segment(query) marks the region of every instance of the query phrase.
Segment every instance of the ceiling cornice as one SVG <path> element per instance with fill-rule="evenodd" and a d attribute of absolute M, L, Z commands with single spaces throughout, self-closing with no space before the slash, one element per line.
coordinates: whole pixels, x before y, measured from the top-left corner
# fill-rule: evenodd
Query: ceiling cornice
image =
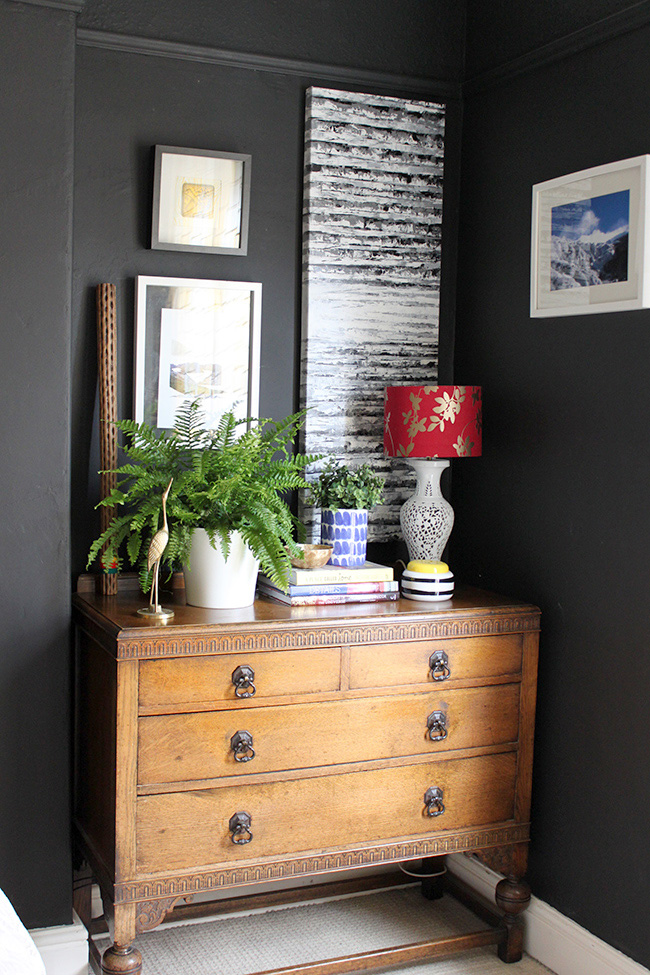
<path fill-rule="evenodd" d="M 315 62 L 282 58 L 160 40 L 152 38 L 84 29 L 77 29 L 77 45 L 119 52 L 170 58 L 284 75 L 299 76 L 331 83 L 381 88 L 448 101 L 460 99 L 460 83 L 340 66 L 335 66 Z"/>
<path fill-rule="evenodd" d="M 650 21 L 650 0 L 643 0 L 621 11 L 613 14 L 501 65 L 465 80 L 462 86 L 463 95 L 475 95 L 505 83 L 515 78 L 579 53 L 589 48 L 606 42 L 614 38 L 647 25 Z"/>
<path fill-rule="evenodd" d="M 87 0 L 19 0 L 19 2 L 26 4 L 59 9 L 78 13 L 82 11 Z"/>

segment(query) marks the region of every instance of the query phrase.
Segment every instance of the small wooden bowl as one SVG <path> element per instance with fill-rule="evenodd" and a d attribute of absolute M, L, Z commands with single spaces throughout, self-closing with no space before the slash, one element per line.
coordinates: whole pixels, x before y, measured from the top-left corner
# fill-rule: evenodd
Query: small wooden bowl
<path fill-rule="evenodd" d="M 332 546 L 319 544 L 306 544 L 299 547 L 302 549 L 302 556 L 297 557 L 290 554 L 291 565 L 297 568 L 305 569 L 321 567 L 329 561 L 333 548 Z"/>

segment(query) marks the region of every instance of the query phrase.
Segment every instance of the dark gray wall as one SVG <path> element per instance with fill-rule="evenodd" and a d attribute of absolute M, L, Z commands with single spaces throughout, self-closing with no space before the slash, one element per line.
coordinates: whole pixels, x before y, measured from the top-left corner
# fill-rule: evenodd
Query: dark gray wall
<path fill-rule="evenodd" d="M 281 70 L 242 70 L 175 56 L 153 57 L 96 48 L 97 28 L 191 44 L 359 66 L 374 72 L 422 75 L 423 92 L 456 86 L 462 67 L 463 19 L 454 0 L 439 0 L 418 19 L 415 2 L 396 10 L 390 0 L 355 7 L 342 0 L 306 6 L 299 1 L 240 5 L 193 0 L 137 5 L 88 0 L 80 46 L 75 48 L 75 13 L 84 0 L 0 0 L 0 33 L 2 41 L 0 124 L 6 136 L 0 161 L 2 184 L 0 321 L 4 336 L 0 363 L 1 551 L 3 560 L 3 618 L 0 654 L 0 779 L 4 798 L 0 806 L 0 884 L 28 926 L 47 926 L 71 921 L 69 794 L 70 713 L 69 622 L 72 531 L 72 580 L 85 563 L 86 544 L 96 531 L 97 422 L 94 288 L 101 281 L 117 282 L 120 308 L 120 389 L 122 414 L 131 414 L 133 279 L 137 272 L 263 281 L 266 334 L 263 339 L 262 406 L 268 412 L 288 413 L 294 403 L 299 295 L 301 178 L 304 87 L 333 79 L 308 70 L 302 78 L 285 65 Z M 248 259 L 223 259 L 149 251 L 152 146 L 159 142 L 253 152 L 251 243 Z M 457 102 L 450 112 L 451 138 L 449 236 L 455 242 L 460 115 Z M 454 245 L 447 260 L 445 302 L 453 307 Z M 72 222 L 73 179 L 76 175 L 74 240 Z M 74 244 L 73 299 L 71 308 L 71 265 Z"/>
<path fill-rule="evenodd" d="M 650 929 L 645 918 L 650 892 L 650 856 L 645 840 L 650 799 L 650 766 L 647 759 L 647 700 L 650 689 L 650 608 L 647 552 L 650 548 L 648 418 L 650 414 L 650 311 L 540 319 L 529 318 L 529 279 L 531 186 L 537 182 L 649 151 L 650 75 L 650 25 L 466 97 L 465 108 L 455 379 L 483 384 L 485 413 L 483 458 L 454 465 L 454 570 L 466 580 L 535 601 L 543 608 L 530 872 L 534 894 L 646 966 L 650 966 Z M 528 14 L 542 5 L 507 5 L 512 35 L 531 27 Z M 470 23 L 470 49 L 476 46 L 478 28 L 495 16 L 494 4 L 482 4 L 482 18 Z M 482 41 L 489 44 L 506 24 L 496 20 Z"/>
<path fill-rule="evenodd" d="M 301 143 L 303 88 L 328 77 L 236 69 L 87 47 L 78 48 L 73 330 L 69 305 L 73 64 L 73 13 L 48 6 L 0 1 L 5 96 L 0 109 L 5 141 L 0 167 L 3 178 L 0 423 L 4 619 L 0 663 L 3 803 L 0 808 L 0 882 L 29 926 L 70 920 L 68 796 L 68 540 L 72 523 L 75 572 L 83 566 L 86 543 L 95 531 L 96 391 L 94 288 L 99 281 L 116 281 L 120 296 L 120 389 L 122 413 L 130 412 L 133 278 L 138 272 L 263 280 L 266 320 L 262 391 L 264 411 L 283 413 L 293 408 L 298 326 Z M 455 378 L 484 385 L 486 418 L 484 458 L 454 466 L 454 568 L 460 578 L 539 602 L 544 610 L 530 875 L 537 895 L 648 966 L 648 929 L 643 915 L 650 875 L 643 840 L 650 789 L 643 708 L 649 682 L 646 518 L 649 312 L 531 321 L 528 316 L 530 187 L 533 182 L 648 150 L 648 27 L 487 90 L 468 89 L 464 155 L 462 250 Z M 88 0 L 83 27 L 325 62 L 455 82 L 462 70 L 462 4 L 372 4 L 374 20 L 362 3 L 256 3 L 240 21 L 241 5 L 208 4 L 222 16 L 216 27 L 200 1 L 135 4 Z M 159 141 L 253 152 L 251 251 L 243 260 L 148 251 L 152 146 Z M 470 2 L 469 73 L 473 76 L 533 50 L 621 7 L 613 0 L 576 0 L 559 4 Z M 447 369 L 453 340 L 455 183 L 460 112 L 453 102 L 446 212 L 442 342 Z M 69 398 L 72 390 L 72 506 L 68 519 Z"/>
<path fill-rule="evenodd" d="M 81 28 L 141 36 L 223 49 L 422 77 L 462 80 L 465 4 L 448 0 L 399 0 L 309 0 L 250 0 L 234 3 L 229 0 L 138 0 L 89 0 L 78 22 Z"/>
<path fill-rule="evenodd" d="M 431 57 L 432 16 L 404 21 L 404 11 L 389 3 L 374 4 L 375 18 L 368 24 L 361 6 L 330 2 L 316 5 L 282 4 L 281 24 L 293 9 L 293 27 L 274 49 L 288 56 L 296 24 L 300 24 L 300 44 L 295 43 L 295 54 L 331 58 L 336 65 L 351 57 L 349 34 L 342 30 L 321 35 L 322 17 L 333 17 L 337 9 L 346 24 L 354 8 L 354 38 L 364 37 L 364 64 L 383 65 L 382 72 L 369 71 L 363 85 L 317 70 L 294 73 L 281 63 L 273 70 L 259 71 L 191 60 L 183 57 L 150 56 L 101 48 L 102 39 L 85 35 L 77 57 L 73 331 L 72 499 L 73 571 L 82 571 L 90 542 L 98 532 L 98 515 L 92 508 L 98 498 L 94 287 L 103 280 L 115 283 L 118 289 L 119 408 L 121 415 L 132 416 L 134 307 L 134 280 L 137 274 L 256 281 L 263 283 L 260 415 L 281 418 L 297 408 L 300 320 L 301 222 L 305 90 L 312 84 L 435 99 L 450 88 L 462 65 L 462 18 L 450 16 L 456 4 L 433 4 L 445 23 L 454 22 L 454 33 L 447 27 L 445 58 L 438 62 Z M 251 153 L 252 173 L 248 256 L 238 257 L 149 250 L 154 145 L 158 144 Z M 458 98 L 449 102 L 447 127 L 446 242 L 443 258 L 441 372 L 450 371 L 452 349 L 457 195 L 460 147 L 460 111 Z M 406 88 L 391 76 L 407 67 L 410 58 L 443 84 L 415 80 Z M 210 39 L 223 48 L 232 38 L 229 23 L 210 20 Z M 268 10 L 246 38 L 251 48 L 261 49 Z M 170 31 L 166 18 L 179 5 L 167 3 L 157 12 L 155 31 Z M 189 4 L 189 24 L 205 13 L 206 3 Z M 84 12 L 84 23 L 92 23 L 93 0 Z M 115 17 L 122 12 L 118 3 L 109 10 Z M 390 59 L 383 47 L 390 36 Z M 240 24 L 236 39 L 245 40 Z"/>
<path fill-rule="evenodd" d="M 501 0 L 497 3 L 480 0 L 467 0 L 467 24 L 465 78 L 470 79 L 536 52 L 538 58 L 542 48 L 552 51 L 554 47 L 568 47 L 571 43 L 580 44 L 595 34 L 594 25 L 599 24 L 603 32 L 613 32 L 620 26 L 616 16 L 624 12 L 628 21 L 639 16 L 645 3 L 632 3 L 628 0 L 545 0 L 538 2 L 531 0 Z M 630 14 L 630 8 L 637 8 Z"/>
<path fill-rule="evenodd" d="M 0 358 L 0 513 L 0 550 L 2 561 L 2 622 L 0 636 L 0 778 L 3 787 L 0 808 L 0 884 L 27 925 L 46 925 L 70 920 L 70 880 L 68 769 L 69 729 L 69 495 L 70 305 L 74 43 L 74 16 L 68 11 L 0 0 L 0 35 L 2 39 L 0 121 L 3 143 L 0 159 L 0 246 L 2 354 Z"/>

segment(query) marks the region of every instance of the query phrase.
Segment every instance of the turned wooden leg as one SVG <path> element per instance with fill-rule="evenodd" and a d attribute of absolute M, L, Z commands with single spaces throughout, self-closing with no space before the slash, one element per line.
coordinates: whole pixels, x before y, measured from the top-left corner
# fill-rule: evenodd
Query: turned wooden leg
<path fill-rule="evenodd" d="M 132 943 L 136 933 L 135 918 L 135 904 L 115 904 L 108 896 L 104 898 L 105 912 L 108 918 L 110 935 L 114 943 L 103 953 L 101 968 L 102 975 L 141 975 L 142 969 L 142 958 L 139 950 L 134 947 Z"/>
<path fill-rule="evenodd" d="M 429 900 L 434 900 L 439 899 L 443 896 L 444 890 L 445 856 L 423 858 L 422 863 L 422 873 L 436 875 L 424 877 L 421 882 L 421 892 L 424 897 Z"/>
<path fill-rule="evenodd" d="M 123 945 L 113 944 L 103 953 L 101 970 L 103 975 L 141 975 L 142 969 L 142 958 L 140 953 L 136 948 L 131 945 L 121 946 Z"/>
<path fill-rule="evenodd" d="M 518 879 L 515 875 L 511 875 L 497 883 L 495 894 L 495 901 L 504 914 L 502 923 L 505 929 L 505 936 L 498 946 L 498 954 L 500 959 L 507 963 L 517 962 L 521 959 L 523 952 L 523 920 L 520 916 L 530 903 L 530 887 L 525 881 Z"/>

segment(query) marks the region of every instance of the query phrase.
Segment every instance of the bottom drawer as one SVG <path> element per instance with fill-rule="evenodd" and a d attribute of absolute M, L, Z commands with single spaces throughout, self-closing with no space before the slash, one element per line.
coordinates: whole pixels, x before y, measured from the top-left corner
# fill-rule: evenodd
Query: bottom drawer
<path fill-rule="evenodd" d="M 277 781 L 263 784 L 244 784 L 228 787 L 139 797 L 137 804 L 137 865 L 139 873 L 152 873 L 311 851 L 323 851 L 403 837 L 415 837 L 513 819 L 516 766 L 516 754 L 511 752 L 470 758 Z M 232 815 L 243 811 L 250 815 L 252 839 L 241 845 L 233 843 L 228 824 Z M 444 812 L 430 817 L 423 798 L 430 787 L 441 789 Z"/>

